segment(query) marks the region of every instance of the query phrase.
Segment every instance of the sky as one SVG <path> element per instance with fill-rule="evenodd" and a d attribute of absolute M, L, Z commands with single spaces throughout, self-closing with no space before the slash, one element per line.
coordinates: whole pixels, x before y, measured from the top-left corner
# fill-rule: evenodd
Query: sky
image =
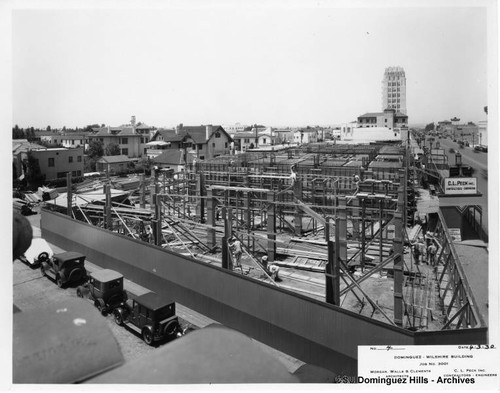
<path fill-rule="evenodd" d="M 465 121 L 478 121 L 486 118 L 482 108 L 488 104 L 487 53 L 487 15 L 485 7 L 345 7 L 337 7 L 334 2 L 303 2 L 287 4 L 278 2 L 266 6 L 262 3 L 190 2 L 164 9 L 34 9 L 14 10 L 12 14 L 12 123 L 24 127 L 80 127 L 96 123 L 115 126 L 129 122 L 132 115 L 148 125 L 161 126 L 211 124 L 263 124 L 273 126 L 329 125 L 353 121 L 362 113 L 382 111 L 382 83 L 385 67 L 403 66 L 407 79 L 407 108 L 410 124 L 422 124 L 458 117 Z"/>

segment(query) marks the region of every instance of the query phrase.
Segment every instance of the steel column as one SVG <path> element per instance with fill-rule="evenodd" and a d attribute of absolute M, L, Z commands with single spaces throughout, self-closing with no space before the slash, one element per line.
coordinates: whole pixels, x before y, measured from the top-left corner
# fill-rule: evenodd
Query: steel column
<path fill-rule="evenodd" d="M 209 227 L 207 229 L 207 246 L 213 250 L 216 246 L 216 232 L 215 228 L 216 224 L 216 201 L 213 195 L 213 190 L 208 188 L 207 193 L 207 223 Z"/>
<path fill-rule="evenodd" d="M 404 201 L 405 201 L 404 194 L 405 187 L 403 183 L 404 177 L 404 170 L 400 170 L 400 185 L 398 188 L 398 198 L 397 211 L 394 215 L 395 233 L 394 242 L 393 240 L 395 258 L 393 267 L 394 271 L 394 321 L 396 325 L 402 327 L 403 325 L 403 280 L 404 276 L 403 267 L 404 260 L 403 259 L 403 212 L 405 208 Z"/>
<path fill-rule="evenodd" d="M 267 240 L 268 238 L 267 251 L 268 261 L 272 263 L 275 259 L 276 247 L 276 210 L 275 212 L 276 207 L 274 203 L 275 199 L 275 195 L 272 191 L 267 194 L 267 200 L 268 204 L 267 211 Z"/>
<path fill-rule="evenodd" d="M 68 172 L 66 175 L 67 189 L 67 215 L 71 217 L 72 217 L 72 181 L 71 172 Z"/>

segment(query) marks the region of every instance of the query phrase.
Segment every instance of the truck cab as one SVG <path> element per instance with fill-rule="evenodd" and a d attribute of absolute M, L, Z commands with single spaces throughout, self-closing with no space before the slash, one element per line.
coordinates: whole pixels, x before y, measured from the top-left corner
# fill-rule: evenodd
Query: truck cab
<path fill-rule="evenodd" d="M 41 263 L 41 272 L 42 276 L 46 276 L 55 280 L 58 286 L 62 287 L 70 282 L 76 282 L 82 280 L 86 275 L 86 271 L 84 266 L 85 256 L 77 252 L 62 252 L 64 253 L 54 254 L 52 258 L 48 258 Z"/>
<path fill-rule="evenodd" d="M 124 325 L 141 335 L 144 341 L 149 345 L 153 345 L 153 343 L 168 338 L 172 338 L 182 334 L 175 308 L 175 302 L 166 301 L 153 292 L 149 292 L 133 299 L 129 299 L 122 307 L 117 307 L 114 311 L 114 318 L 116 323 L 121 326 Z"/>
<path fill-rule="evenodd" d="M 102 269 L 90 273 L 85 284 L 78 287 L 76 292 L 78 297 L 82 298 L 86 298 L 93 302 L 96 308 L 104 315 L 112 311 L 119 306 L 123 306 L 127 299 L 127 295 L 124 289 L 123 279 L 124 279 L 122 274 L 110 269 Z"/>

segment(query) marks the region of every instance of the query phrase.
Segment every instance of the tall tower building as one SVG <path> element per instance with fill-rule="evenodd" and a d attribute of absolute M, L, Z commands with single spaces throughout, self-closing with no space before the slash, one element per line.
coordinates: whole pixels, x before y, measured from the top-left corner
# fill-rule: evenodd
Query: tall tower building
<path fill-rule="evenodd" d="M 391 108 L 406 115 L 407 114 L 406 101 L 406 81 L 405 72 L 402 67 L 389 67 L 385 69 L 384 77 L 382 83 L 382 110 Z"/>

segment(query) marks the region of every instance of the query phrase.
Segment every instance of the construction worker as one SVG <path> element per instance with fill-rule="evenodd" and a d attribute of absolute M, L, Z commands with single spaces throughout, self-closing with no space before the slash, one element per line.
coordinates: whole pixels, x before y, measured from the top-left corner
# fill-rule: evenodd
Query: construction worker
<path fill-rule="evenodd" d="M 418 243 L 418 241 L 412 244 L 412 248 L 414 255 L 414 259 L 416 264 L 419 264 L 420 254 L 420 249 Z"/>
<path fill-rule="evenodd" d="M 292 165 L 291 170 L 291 176 L 290 174 L 291 183 L 292 187 L 294 185 L 297 179 L 297 173 L 295 172 L 296 168 L 295 165 Z"/>
<path fill-rule="evenodd" d="M 267 273 L 268 269 L 268 258 L 267 256 L 263 256 L 261 259 L 261 263 L 263 267 L 266 271 Z"/>
<path fill-rule="evenodd" d="M 435 244 L 431 240 L 431 243 L 428 248 L 427 252 L 429 261 L 429 264 L 434 267 L 436 262 L 435 259 L 437 251 L 437 248 Z"/>
<path fill-rule="evenodd" d="M 417 242 L 416 247 L 418 250 L 418 256 L 417 263 L 424 263 L 428 262 L 425 260 L 427 259 L 426 254 L 426 247 L 425 245 L 422 237 L 419 237 Z"/>
<path fill-rule="evenodd" d="M 356 173 L 354 176 L 354 182 L 356 189 L 356 193 L 359 192 L 359 188 L 360 178 Z"/>
<path fill-rule="evenodd" d="M 229 246 L 232 253 L 233 259 L 236 265 L 240 265 L 240 261 L 242 253 L 242 248 L 241 243 L 236 237 L 232 236 L 230 240 L 230 244 Z"/>
<path fill-rule="evenodd" d="M 279 272 L 280 268 L 276 264 L 272 263 L 268 265 L 268 271 L 271 277 L 274 281 L 281 281 L 281 279 L 279 277 Z"/>

